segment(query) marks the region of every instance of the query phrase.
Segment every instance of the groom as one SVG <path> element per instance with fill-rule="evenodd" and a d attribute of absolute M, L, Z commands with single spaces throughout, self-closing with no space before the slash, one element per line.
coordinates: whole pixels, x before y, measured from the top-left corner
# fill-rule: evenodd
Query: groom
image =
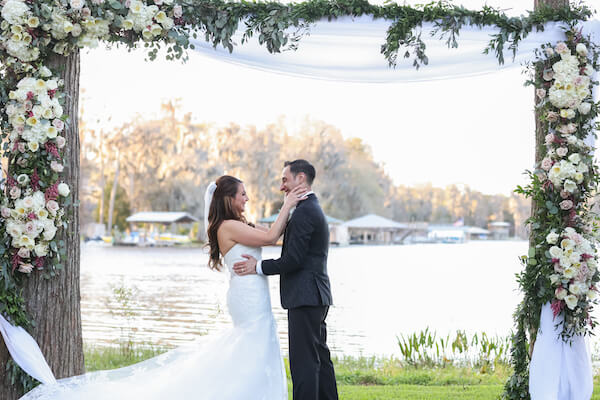
<path fill-rule="evenodd" d="M 291 216 L 285 231 L 281 256 L 279 259 L 270 259 L 257 262 L 252 256 L 243 255 L 247 260 L 234 264 L 234 271 L 240 275 L 255 273 L 262 275 L 280 275 L 280 290 L 282 307 L 288 310 L 288 326 L 290 367 L 293 385 L 293 396 L 295 400 L 323 400 L 338 399 L 334 370 L 326 340 L 327 333 L 325 321 L 332 299 L 327 269 L 327 262 L 329 239 L 329 231 L 325 216 L 311 187 L 316 174 L 315 169 L 309 162 L 302 159 L 284 163 L 280 190 L 287 194 L 300 184 L 308 188 L 307 199 L 299 203 Z"/>

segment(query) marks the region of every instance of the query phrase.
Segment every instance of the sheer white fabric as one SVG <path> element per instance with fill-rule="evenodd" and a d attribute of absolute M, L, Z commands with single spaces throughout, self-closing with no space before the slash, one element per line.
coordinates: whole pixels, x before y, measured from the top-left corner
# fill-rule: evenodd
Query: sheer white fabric
<path fill-rule="evenodd" d="M 533 59 L 535 49 L 546 43 L 564 40 L 563 23 L 547 23 L 543 32 L 532 32 L 519 45 L 517 56 L 513 63 L 511 50 L 505 49 L 505 64 L 500 66 L 494 54 L 482 55 L 491 35 L 498 32 L 498 28 L 492 26 L 476 27 L 464 26 L 460 32 L 458 48 L 449 49 L 443 40 L 429 36 L 433 28 L 433 23 L 425 23 L 420 30 L 427 46 L 426 51 L 430 63 L 416 71 L 411 62 L 402 58 L 403 50 L 399 55 L 397 68 L 390 68 L 380 51 L 381 45 L 385 42 L 386 32 L 392 21 L 363 16 L 358 18 L 344 17 L 331 21 L 321 20 L 311 28 L 310 34 L 300 40 L 298 50 L 274 54 L 269 54 L 265 47 L 259 45 L 256 37 L 251 38 L 248 43 L 241 45 L 241 29 L 236 36 L 237 45 L 231 54 L 219 45 L 216 49 L 202 39 L 192 40 L 197 52 L 209 57 L 244 66 L 277 73 L 336 81 L 363 82 L 403 82 L 426 81 L 481 75 L 507 68 L 520 67 L 522 63 Z M 591 34 L 595 42 L 600 42 L 600 19 L 580 23 L 584 34 Z"/>
<path fill-rule="evenodd" d="M 49 384 L 57 382 L 43 355 L 38 345 L 32 337 L 21 327 L 16 327 L 11 324 L 0 314 L 0 332 L 12 358 L 23 370 L 40 382 Z"/>
<path fill-rule="evenodd" d="M 137 399 L 152 400 L 177 399 L 228 400 L 287 400 L 287 386 L 284 366 L 271 305 L 267 278 L 255 275 L 239 277 L 231 271 L 233 264 L 242 259 L 241 254 L 249 254 L 260 260 L 262 250 L 236 244 L 224 257 L 231 275 L 230 286 L 227 297 L 228 306 L 233 322 L 232 328 L 218 335 L 202 338 L 192 345 L 181 347 L 157 357 L 135 365 L 115 370 L 98 372 L 59 380 L 57 384 L 40 386 L 24 396 L 24 400 L 42 399 L 63 400 Z"/>
<path fill-rule="evenodd" d="M 565 343 L 560 337 L 561 327 L 555 327 L 563 318 L 559 315 L 554 319 L 550 304 L 549 302 L 542 307 L 540 325 L 530 364 L 530 373 L 529 388 L 532 400 L 590 400 L 593 390 L 593 378 L 590 352 L 585 338 L 580 336 L 574 337 L 572 343 Z"/>

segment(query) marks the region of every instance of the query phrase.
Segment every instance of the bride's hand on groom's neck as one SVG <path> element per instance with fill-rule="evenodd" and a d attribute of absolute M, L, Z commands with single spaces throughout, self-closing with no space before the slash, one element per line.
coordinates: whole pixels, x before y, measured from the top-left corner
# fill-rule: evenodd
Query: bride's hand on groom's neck
<path fill-rule="evenodd" d="M 303 185 L 299 185 L 286 194 L 284 204 L 291 208 L 296 206 L 299 202 L 304 200 L 307 198 L 306 194 L 308 191 L 307 187 Z"/>

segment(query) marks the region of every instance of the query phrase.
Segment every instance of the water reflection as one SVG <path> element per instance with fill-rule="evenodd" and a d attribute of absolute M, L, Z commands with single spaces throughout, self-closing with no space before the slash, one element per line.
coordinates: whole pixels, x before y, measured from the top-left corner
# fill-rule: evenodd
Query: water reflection
<path fill-rule="evenodd" d="M 490 334 L 507 335 L 512 326 L 512 313 L 520 297 L 516 290 L 514 274 L 521 269 L 517 257 L 527 251 L 527 242 L 472 242 L 452 245 L 366 246 L 331 248 L 329 260 L 329 268 L 335 305 L 330 311 L 328 322 L 330 348 L 336 355 L 398 355 L 396 335 L 418 331 L 428 326 L 442 335 L 462 328 L 469 332 L 484 331 Z M 82 313 L 84 338 L 86 342 L 102 345 L 130 339 L 139 342 L 165 346 L 175 346 L 224 329 L 231 323 L 227 313 L 226 298 L 228 274 L 211 271 L 206 266 L 207 256 L 202 249 L 96 247 L 82 245 Z M 270 277 L 270 284 L 273 307 L 283 348 L 287 351 L 287 314 L 280 306 L 278 278 Z M 264 249 L 263 258 L 278 257 L 280 249 L 273 247 Z"/>

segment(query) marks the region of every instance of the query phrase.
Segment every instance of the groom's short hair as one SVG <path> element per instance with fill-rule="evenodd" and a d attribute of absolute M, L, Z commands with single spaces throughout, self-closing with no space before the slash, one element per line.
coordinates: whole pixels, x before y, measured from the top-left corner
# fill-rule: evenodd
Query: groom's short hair
<path fill-rule="evenodd" d="M 298 159 L 293 161 L 287 161 L 284 163 L 284 167 L 290 167 L 290 171 L 294 177 L 301 172 L 305 174 L 308 184 L 312 186 L 316 173 L 315 168 L 307 161 L 302 159 Z"/>

